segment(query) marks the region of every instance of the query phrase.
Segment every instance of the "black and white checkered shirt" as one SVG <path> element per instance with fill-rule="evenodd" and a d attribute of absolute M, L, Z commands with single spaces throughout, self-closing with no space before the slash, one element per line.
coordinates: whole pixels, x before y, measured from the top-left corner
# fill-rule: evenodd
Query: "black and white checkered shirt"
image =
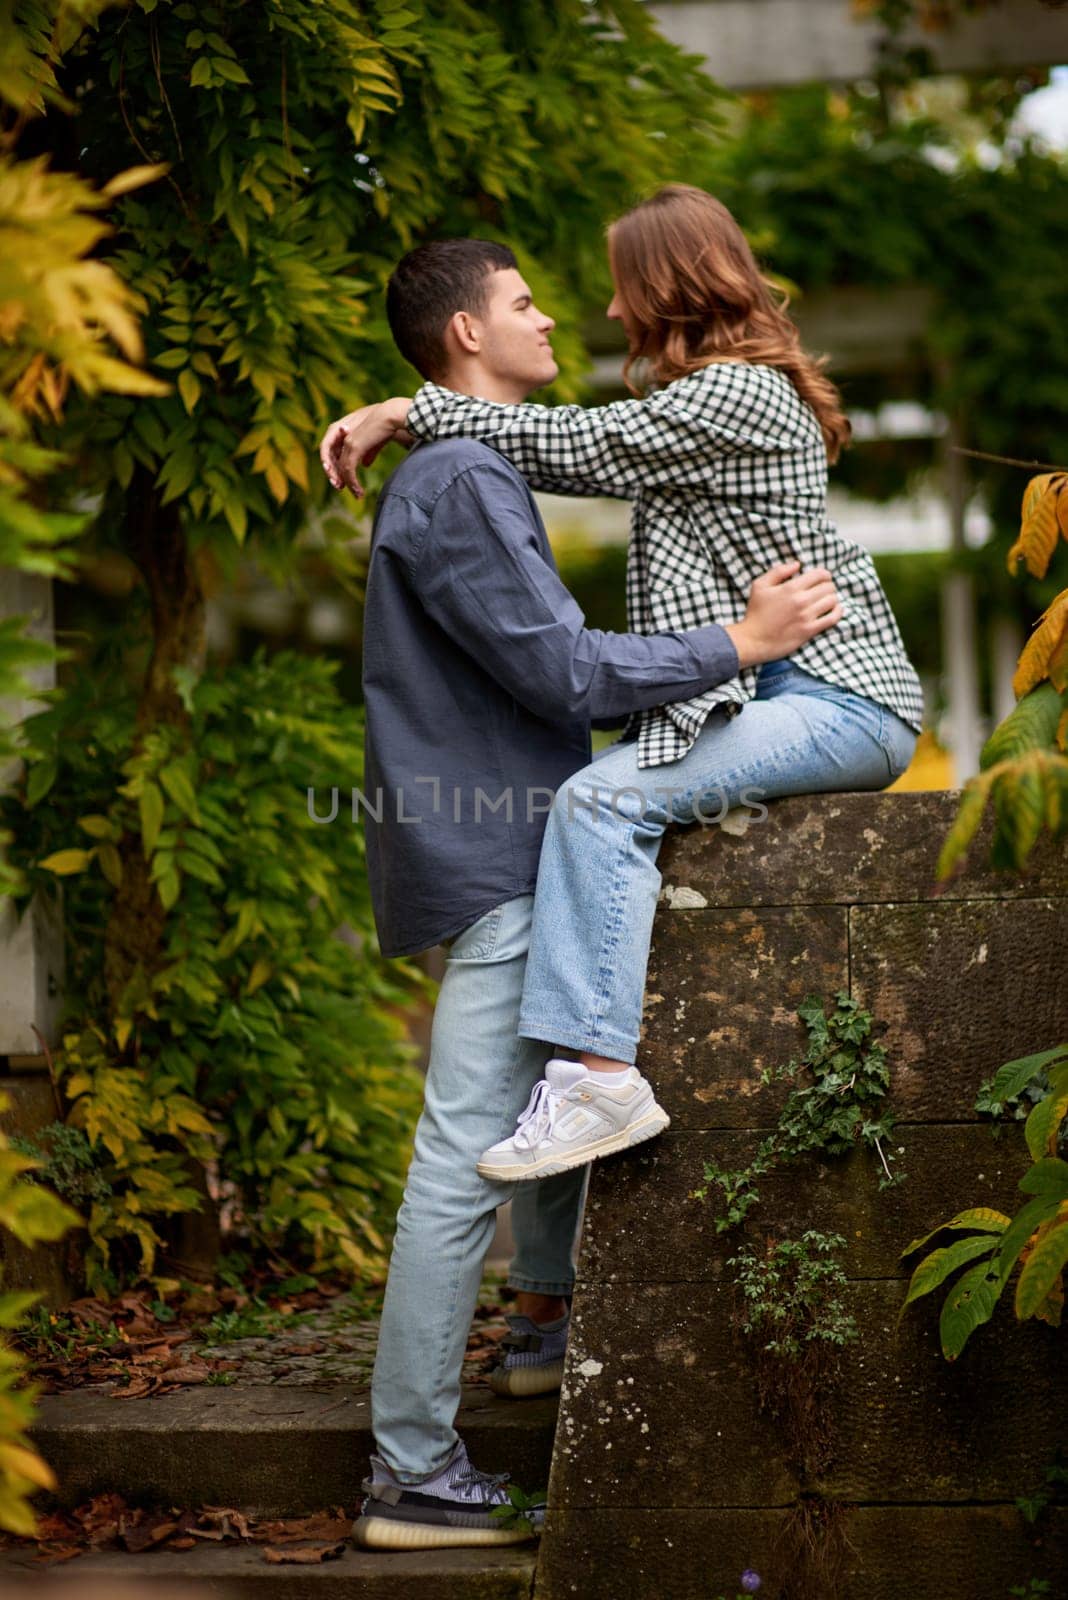
<path fill-rule="evenodd" d="M 464 436 L 482 440 L 504 454 L 537 490 L 574 495 L 609 495 L 634 501 L 627 573 L 628 622 L 632 632 L 650 633 L 741 621 L 753 579 L 777 563 L 797 558 L 805 569 L 822 565 L 831 572 L 844 613 L 841 621 L 794 652 L 791 659 L 805 671 L 888 706 L 918 732 L 923 727 L 923 692 L 870 556 L 862 546 L 841 536 L 826 516 L 827 457 L 819 422 L 785 373 L 771 366 L 725 361 L 709 365 L 642 398 L 597 407 L 506 405 L 470 398 L 430 383 L 421 387 L 408 413 L 408 429 L 422 440 Z M 672 763 L 690 750 L 711 710 L 721 706 L 734 716 L 755 695 L 758 667 L 749 667 L 694 699 L 638 713 L 627 730 L 639 729 L 639 767 Z"/>

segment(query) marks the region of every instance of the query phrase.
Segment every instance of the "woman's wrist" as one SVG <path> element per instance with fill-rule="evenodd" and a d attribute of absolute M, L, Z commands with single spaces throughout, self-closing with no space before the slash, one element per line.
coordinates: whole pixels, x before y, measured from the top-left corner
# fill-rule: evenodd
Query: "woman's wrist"
<path fill-rule="evenodd" d="M 383 413 L 387 421 L 391 423 L 395 430 L 406 429 L 408 414 L 412 404 L 411 397 L 394 396 L 382 403 Z"/>

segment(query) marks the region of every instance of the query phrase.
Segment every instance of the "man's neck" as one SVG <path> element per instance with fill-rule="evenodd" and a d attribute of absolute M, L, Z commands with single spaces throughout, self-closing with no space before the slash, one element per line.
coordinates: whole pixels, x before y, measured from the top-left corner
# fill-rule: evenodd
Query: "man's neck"
<path fill-rule="evenodd" d="M 529 391 L 524 385 L 480 370 L 465 372 L 450 371 L 440 379 L 441 386 L 468 397 L 505 404 L 518 404 L 525 400 Z"/>

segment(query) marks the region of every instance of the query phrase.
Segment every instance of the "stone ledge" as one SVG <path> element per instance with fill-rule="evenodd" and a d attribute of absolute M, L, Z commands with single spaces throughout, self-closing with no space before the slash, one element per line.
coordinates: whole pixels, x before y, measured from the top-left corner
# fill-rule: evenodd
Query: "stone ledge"
<path fill-rule="evenodd" d="M 665 886 L 683 887 L 703 896 L 709 905 L 746 907 L 799 904 L 868 904 L 939 899 L 1024 899 L 1068 893 L 1068 840 L 1055 845 L 1043 835 L 1024 874 L 999 874 L 984 865 L 994 824 L 989 812 L 971 848 L 968 866 L 945 885 L 935 881 L 936 860 L 958 809 L 960 791 L 942 791 L 833 793 L 769 801 L 766 821 L 750 823 L 741 837 L 715 826 L 671 830 L 658 859 Z"/>
<path fill-rule="evenodd" d="M 153 1593 L 165 1600 L 172 1594 L 159 1586 L 174 1584 L 173 1600 L 200 1593 L 222 1600 L 371 1600 L 529 1600 L 537 1555 L 533 1544 L 493 1550 L 464 1549 L 417 1552 L 367 1552 L 348 1547 L 340 1558 L 318 1565 L 272 1565 L 265 1560 L 262 1547 L 240 1546 L 154 1552 L 138 1556 L 108 1553 L 85 1556 L 48 1571 L 57 1595 L 69 1591 L 74 1600 L 92 1583 L 95 1600 L 124 1600 L 124 1581 L 136 1586 L 137 1600 Z M 42 1572 L 26 1557 L 0 1556 L 3 1600 L 30 1600 L 41 1592 Z M 19 1577 L 25 1577 L 25 1586 L 13 1587 Z"/>
<path fill-rule="evenodd" d="M 251 1385 L 243 1388 L 201 1387 L 145 1399 L 117 1400 L 108 1394 L 82 1390 L 43 1397 L 31 1436 L 60 1479 L 62 1505 L 74 1507 L 99 1492 L 115 1491 L 134 1504 L 237 1505 L 261 1515 L 294 1516 L 335 1504 L 354 1505 L 372 1446 L 369 1396 L 342 1388 L 315 1392 L 283 1386 Z M 555 1395 L 518 1403 L 498 1398 L 485 1386 L 464 1387 L 456 1425 L 468 1443 L 471 1457 L 482 1470 L 512 1472 L 513 1480 L 528 1488 L 547 1483 L 557 1406 Z"/>

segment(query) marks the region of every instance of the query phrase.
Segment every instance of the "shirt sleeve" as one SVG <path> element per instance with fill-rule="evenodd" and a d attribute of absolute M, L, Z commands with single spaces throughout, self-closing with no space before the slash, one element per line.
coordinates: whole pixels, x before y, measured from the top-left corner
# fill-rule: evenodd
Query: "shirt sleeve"
<path fill-rule="evenodd" d="M 746 447 L 741 405 L 724 397 L 722 405 L 712 404 L 713 389 L 703 372 L 696 383 L 684 379 L 643 398 L 596 407 L 498 404 L 466 396 L 428 382 L 419 389 L 408 412 L 407 429 L 425 440 L 461 437 L 480 439 L 510 460 L 534 487 L 554 492 L 632 497 L 640 488 L 663 486 L 707 491 L 714 483 L 722 453 Z"/>
<path fill-rule="evenodd" d="M 542 552 L 529 501 L 509 471 L 490 462 L 462 470 L 437 499 L 409 563 L 409 579 L 431 618 L 521 704 L 546 720 L 610 718 L 676 700 L 685 700 L 735 676 L 740 668 L 736 649 L 725 629 L 715 624 L 689 631 L 651 635 L 623 634 L 587 628 L 580 608 Z"/>

